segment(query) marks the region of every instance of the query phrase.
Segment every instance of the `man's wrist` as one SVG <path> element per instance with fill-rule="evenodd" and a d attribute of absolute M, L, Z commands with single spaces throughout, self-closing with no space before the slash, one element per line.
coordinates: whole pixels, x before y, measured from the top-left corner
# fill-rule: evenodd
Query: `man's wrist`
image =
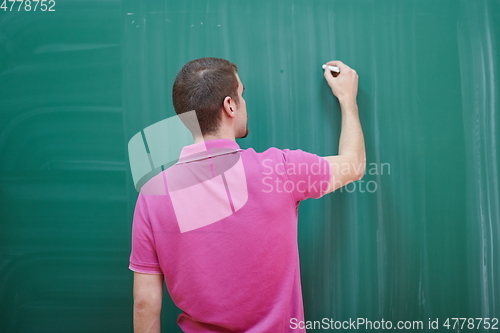
<path fill-rule="evenodd" d="M 342 100 L 344 101 L 339 101 L 340 103 L 341 110 L 343 113 L 346 112 L 357 112 L 358 110 L 356 100 Z"/>

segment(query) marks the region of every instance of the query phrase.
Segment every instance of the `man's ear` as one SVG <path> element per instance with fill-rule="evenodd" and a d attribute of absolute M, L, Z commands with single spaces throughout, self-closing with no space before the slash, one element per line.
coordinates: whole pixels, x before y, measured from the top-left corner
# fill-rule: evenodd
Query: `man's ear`
<path fill-rule="evenodd" d="M 226 114 L 227 116 L 231 117 L 235 117 L 235 112 L 234 114 L 235 109 L 235 105 L 234 101 L 230 96 L 226 96 L 223 102 L 223 110 Z"/>

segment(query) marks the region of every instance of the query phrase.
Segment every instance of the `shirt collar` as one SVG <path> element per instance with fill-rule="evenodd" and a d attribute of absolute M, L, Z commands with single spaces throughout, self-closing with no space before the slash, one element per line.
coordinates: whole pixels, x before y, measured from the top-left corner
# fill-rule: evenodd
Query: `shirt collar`
<path fill-rule="evenodd" d="M 214 140 L 209 140 L 197 143 L 183 147 L 180 154 L 179 161 L 180 163 L 195 160 L 207 158 L 213 156 L 235 152 L 240 150 L 240 146 L 233 140 L 229 139 L 216 139 Z"/>

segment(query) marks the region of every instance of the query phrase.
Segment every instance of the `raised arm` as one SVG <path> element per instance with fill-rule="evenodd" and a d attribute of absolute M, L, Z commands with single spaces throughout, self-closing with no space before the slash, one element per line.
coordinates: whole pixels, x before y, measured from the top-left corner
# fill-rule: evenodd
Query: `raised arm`
<path fill-rule="evenodd" d="M 358 85 L 358 76 L 355 70 L 352 69 L 340 61 L 331 61 L 326 64 L 339 67 L 340 73 L 338 76 L 334 77 L 328 67 L 325 68 L 324 76 L 333 93 L 338 99 L 340 104 L 342 117 L 341 131 L 339 144 L 338 155 L 324 157 L 330 164 L 332 177 L 329 189 L 326 193 L 330 193 L 343 186 L 351 182 L 361 179 L 364 176 L 366 160 L 364 140 L 363 134 L 358 114 L 358 108 L 356 100 Z"/>
<path fill-rule="evenodd" d="M 133 293 L 134 299 L 134 333 L 160 333 L 160 315 L 162 304 L 163 282 L 163 275 L 159 274 L 145 274 L 134 272 L 134 289 Z"/>

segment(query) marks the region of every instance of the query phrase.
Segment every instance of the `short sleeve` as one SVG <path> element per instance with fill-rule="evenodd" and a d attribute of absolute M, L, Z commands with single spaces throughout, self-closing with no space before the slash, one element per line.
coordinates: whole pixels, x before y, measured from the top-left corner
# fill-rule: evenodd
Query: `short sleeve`
<path fill-rule="evenodd" d="M 143 194 L 140 193 L 136 203 L 133 219 L 132 234 L 132 245 L 129 268 L 134 272 L 152 274 L 162 274 L 155 247 L 153 231 L 148 217 L 146 200 Z"/>
<path fill-rule="evenodd" d="M 320 198 L 328 191 L 331 179 L 331 168 L 329 162 L 324 158 L 320 156 L 300 150 L 291 150 L 285 149 L 282 150 L 286 175 L 288 184 L 284 184 L 286 190 L 291 193 L 294 200 L 297 201 L 305 200 L 309 198 Z"/>

